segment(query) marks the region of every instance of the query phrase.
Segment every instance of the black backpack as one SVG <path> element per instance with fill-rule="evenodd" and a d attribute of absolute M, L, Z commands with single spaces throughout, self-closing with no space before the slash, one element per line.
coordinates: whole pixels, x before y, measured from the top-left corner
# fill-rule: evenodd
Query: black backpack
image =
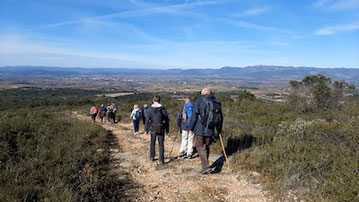
<path fill-rule="evenodd" d="M 134 116 L 135 120 L 139 120 L 142 116 L 142 114 L 141 110 L 137 110 Z"/>
<path fill-rule="evenodd" d="M 221 103 L 214 99 L 212 100 L 207 100 L 206 98 L 202 98 L 202 99 L 207 105 L 207 106 L 204 112 L 202 112 L 201 116 L 201 120 L 202 124 L 206 127 L 206 131 L 208 129 L 217 129 L 217 132 L 221 132 L 219 131 L 218 131 L 221 127 L 223 120 L 221 108 Z"/>
<path fill-rule="evenodd" d="M 149 130 L 152 132 L 160 133 L 163 132 L 164 128 L 166 123 L 165 124 L 165 119 L 162 113 L 162 108 L 152 108 L 153 110 L 153 112 L 149 118 Z"/>

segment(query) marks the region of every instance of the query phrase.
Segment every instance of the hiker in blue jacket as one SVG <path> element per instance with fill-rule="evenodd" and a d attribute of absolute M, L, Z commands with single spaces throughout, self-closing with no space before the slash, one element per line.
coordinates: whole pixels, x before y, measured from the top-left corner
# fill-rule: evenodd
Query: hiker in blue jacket
<path fill-rule="evenodd" d="M 221 108 L 221 103 L 216 100 L 211 94 L 211 92 L 208 88 L 204 88 L 201 92 L 202 96 L 195 104 L 192 116 L 189 127 L 190 132 L 194 132 L 195 136 L 196 147 L 200 157 L 202 166 L 202 174 L 208 174 L 213 170 L 209 166 L 208 158 L 210 151 L 209 144 L 210 146 L 211 139 L 215 132 L 216 129 L 219 134 L 222 132 L 223 120 L 223 116 Z"/>
<path fill-rule="evenodd" d="M 180 126 L 182 138 L 180 150 L 180 157 L 184 156 L 190 159 L 193 153 L 193 140 L 194 134 L 190 131 L 189 127 L 192 114 L 194 107 L 194 106 L 189 97 L 188 97 L 184 99 L 185 104 L 179 109 L 179 111 L 177 115 L 177 124 L 179 128 Z"/>

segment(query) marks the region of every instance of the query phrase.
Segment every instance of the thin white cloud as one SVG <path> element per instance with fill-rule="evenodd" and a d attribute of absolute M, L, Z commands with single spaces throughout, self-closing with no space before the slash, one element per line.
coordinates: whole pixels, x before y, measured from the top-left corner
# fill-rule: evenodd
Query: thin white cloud
<path fill-rule="evenodd" d="M 147 8 L 150 7 L 154 6 L 152 5 L 154 4 L 150 4 L 143 1 L 137 0 L 127 0 L 132 4 L 136 6 L 141 7 Z"/>
<path fill-rule="evenodd" d="M 22 36 L 15 34 L 3 34 L 1 35 L 0 36 L 0 53 L 23 53 L 27 54 L 38 53 L 54 53 L 59 51 L 55 49 L 38 43 L 35 44 L 30 42 L 30 40 L 26 39 Z"/>
<path fill-rule="evenodd" d="M 188 11 L 188 8 L 200 6 L 206 6 L 225 3 L 225 2 L 229 2 L 232 0 L 221 0 L 217 1 L 213 0 L 205 1 L 195 1 L 187 3 L 173 5 L 169 6 L 165 6 L 142 9 L 115 13 L 88 18 L 81 19 L 72 21 L 68 21 L 52 24 L 46 25 L 45 28 L 51 28 L 69 25 L 87 25 L 102 22 L 105 24 L 117 26 L 121 23 L 114 22 L 113 19 L 120 18 L 134 17 L 138 16 L 163 13 L 166 13 L 182 15 L 186 15 L 210 22 L 215 22 L 230 25 L 239 28 L 251 29 L 255 30 L 266 31 L 272 31 L 277 32 L 288 33 L 289 31 L 274 27 L 262 25 L 241 20 L 232 19 L 228 18 L 218 18 L 197 13 Z M 147 34 L 133 25 L 128 25 L 132 31 L 140 37 L 156 42 L 165 40 L 155 37 L 151 36 Z M 245 11 L 245 15 L 258 15 L 261 13 L 268 11 L 271 7 L 263 7 L 259 8 Z M 181 30 L 186 32 L 190 36 L 193 29 L 189 30 Z M 198 28 L 197 26 L 194 28 Z"/>
<path fill-rule="evenodd" d="M 0 37 L 0 53 L 10 53 L 33 54 L 54 54 L 75 55 L 79 55 L 91 57 L 95 57 L 94 54 L 87 53 L 81 52 L 83 51 L 76 50 L 70 47 L 66 48 L 60 48 L 53 44 L 47 44 L 39 41 L 31 37 L 27 37 L 16 34 L 2 34 Z M 125 55 L 121 55 L 122 58 L 127 59 L 131 59 L 130 57 Z M 101 57 L 105 57 L 103 54 Z M 96 56 L 100 57 L 101 56 L 97 55 Z"/>
<path fill-rule="evenodd" d="M 258 30 L 263 31 L 267 31 L 284 32 L 288 32 L 285 30 L 283 30 L 279 28 L 267 26 L 257 24 L 245 21 L 240 20 L 236 20 L 225 18 L 217 18 L 217 21 L 234 26 L 234 27 L 243 28 Z"/>
<path fill-rule="evenodd" d="M 271 31 L 284 33 L 288 33 L 291 31 L 275 27 L 268 26 L 254 23 L 242 20 L 231 18 L 211 17 L 213 16 L 204 15 L 199 13 L 195 13 L 191 12 L 192 13 L 187 13 L 187 14 L 202 20 L 205 21 L 212 23 L 218 23 L 225 24 L 233 26 L 237 28 L 243 28 L 256 30 L 265 31 Z"/>
<path fill-rule="evenodd" d="M 296 39 L 302 39 L 306 37 L 302 35 L 294 35 L 292 36 L 291 37 L 291 38 Z"/>
<path fill-rule="evenodd" d="M 234 15 L 232 16 L 234 17 L 244 17 L 257 16 L 267 12 L 270 10 L 270 7 L 256 7 L 258 8 L 254 8 L 246 10 L 242 12 L 238 13 Z"/>
<path fill-rule="evenodd" d="M 319 29 L 315 31 L 315 34 L 320 36 L 331 35 L 337 34 L 341 32 L 346 32 L 359 30 L 359 24 L 346 24 L 348 25 L 344 25 L 330 26 Z"/>
<path fill-rule="evenodd" d="M 93 52 L 89 52 L 81 50 L 76 50 L 70 47 L 64 48 L 59 48 L 54 44 L 45 44 L 41 42 L 15 34 L 2 34 L 0 37 L 0 65 L 32 65 L 55 66 L 74 67 L 72 66 L 87 67 L 124 67 L 128 68 L 135 67 L 139 68 L 148 67 L 164 67 L 167 65 L 161 65 L 148 62 L 140 62 L 145 61 L 138 58 L 139 57 L 120 53 L 101 53 L 101 51 Z M 21 57 L 21 60 L 17 59 Z"/>
<path fill-rule="evenodd" d="M 194 36 L 196 32 L 196 31 L 205 29 L 205 26 L 201 25 L 203 24 L 196 23 L 194 24 L 189 26 L 179 27 L 174 28 L 174 30 L 178 30 L 184 33 L 186 37 L 190 38 Z"/>
<path fill-rule="evenodd" d="M 110 31 L 115 31 L 119 33 L 135 36 L 139 39 L 141 39 L 150 42 L 165 42 L 166 40 L 153 36 L 147 33 L 136 26 L 132 24 L 127 23 L 123 23 L 98 19 L 88 19 L 78 23 L 79 25 L 83 25 L 85 29 L 90 29 L 95 28 L 93 29 L 99 28 L 102 30 L 107 29 Z"/>
<path fill-rule="evenodd" d="M 55 28 L 59 26 L 68 26 L 66 25 L 76 26 L 78 30 L 79 29 L 83 29 L 83 31 L 90 31 L 97 32 L 99 31 L 104 32 L 119 33 L 120 35 L 118 39 L 122 36 L 131 38 L 135 38 L 137 42 L 138 41 L 154 43 L 165 42 L 166 40 L 149 34 L 144 31 L 138 27 L 132 24 L 97 18 L 86 18 L 88 19 L 84 19 L 76 21 L 69 22 L 59 25 L 55 24 L 50 26 L 45 27 L 48 28 Z"/>
<path fill-rule="evenodd" d="M 339 0 L 335 2 L 331 7 L 331 8 L 336 9 L 344 10 L 351 9 L 358 9 L 359 7 L 359 0 Z"/>
<path fill-rule="evenodd" d="M 242 60 L 244 56 L 241 59 L 237 57 L 239 55 L 267 57 L 271 57 L 282 53 L 279 52 L 264 50 L 262 46 L 274 46 L 270 43 L 254 41 L 205 41 L 183 42 L 161 42 L 149 44 L 142 44 L 125 46 L 117 50 L 115 49 L 110 51 L 102 48 L 98 48 L 93 51 L 86 51 L 81 49 L 81 46 L 75 48 L 70 46 L 62 47 L 62 45 L 57 43 L 49 44 L 43 43 L 42 41 L 18 35 L 0 36 L 0 60 L 0 65 L 20 65 L 24 64 L 29 65 L 62 66 L 101 67 L 134 67 L 138 68 L 147 67 L 182 67 L 186 68 L 191 67 L 218 67 L 226 65 L 230 65 Z"/>
<path fill-rule="evenodd" d="M 314 7 L 319 8 L 323 8 L 333 10 L 350 10 L 359 9 L 359 0 L 317 0 L 313 5 Z"/>
<path fill-rule="evenodd" d="M 312 5 L 315 7 L 322 7 L 329 3 L 331 0 L 318 0 Z"/>
<path fill-rule="evenodd" d="M 226 3 L 232 1 L 230 0 L 208 0 L 204 1 L 198 1 L 187 3 L 178 4 L 163 6 L 153 6 L 148 8 L 132 10 L 120 12 L 112 13 L 109 14 L 96 16 L 83 19 L 65 21 L 56 23 L 48 24 L 44 26 L 42 26 L 46 28 L 63 26 L 70 24 L 75 24 L 83 21 L 89 19 L 110 19 L 117 18 L 130 17 L 147 15 L 156 14 L 182 14 L 184 9 L 185 10 L 191 8 L 197 7 L 204 6 L 216 5 Z"/>

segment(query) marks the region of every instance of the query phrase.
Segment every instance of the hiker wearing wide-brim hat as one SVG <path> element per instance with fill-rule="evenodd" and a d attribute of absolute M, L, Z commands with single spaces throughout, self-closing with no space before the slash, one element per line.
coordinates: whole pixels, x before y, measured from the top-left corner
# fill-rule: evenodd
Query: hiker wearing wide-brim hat
<path fill-rule="evenodd" d="M 222 131 L 223 120 L 223 116 L 221 108 L 221 103 L 216 100 L 213 96 L 208 88 L 204 88 L 201 92 L 202 96 L 196 103 L 193 112 L 189 127 L 190 131 L 195 133 L 195 137 L 196 147 L 200 157 L 202 166 L 202 173 L 205 174 L 209 173 L 213 170 L 209 166 L 208 158 L 209 156 L 211 139 L 214 135 L 216 131 L 220 134 Z"/>

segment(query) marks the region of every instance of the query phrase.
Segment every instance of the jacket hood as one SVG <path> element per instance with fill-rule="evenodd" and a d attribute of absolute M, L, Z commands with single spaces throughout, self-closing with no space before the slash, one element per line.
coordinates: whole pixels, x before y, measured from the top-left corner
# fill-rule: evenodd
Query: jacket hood
<path fill-rule="evenodd" d="M 212 95 L 203 95 L 202 98 L 204 98 L 208 100 L 215 99 Z"/>
<path fill-rule="evenodd" d="M 154 108 L 159 108 L 163 106 L 159 103 L 155 102 L 155 103 L 150 106 Z"/>

